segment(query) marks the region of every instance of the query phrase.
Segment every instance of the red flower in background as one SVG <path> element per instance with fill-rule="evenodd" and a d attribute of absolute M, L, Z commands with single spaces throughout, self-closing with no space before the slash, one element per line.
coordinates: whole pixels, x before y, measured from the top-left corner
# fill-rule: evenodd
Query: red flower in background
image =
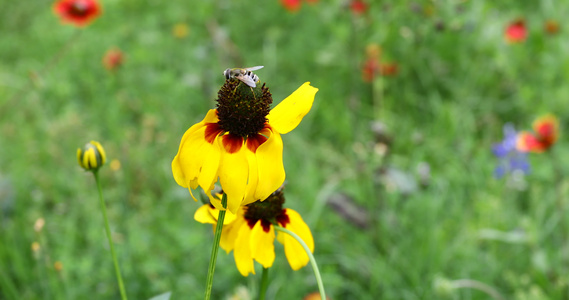
<path fill-rule="evenodd" d="M 368 9 L 368 4 L 363 1 L 359 0 L 354 0 L 350 2 L 350 7 L 353 13 L 358 14 L 358 15 L 361 14 L 365 13 Z"/>
<path fill-rule="evenodd" d="M 371 82 L 374 78 L 377 73 L 380 66 L 378 59 L 373 57 L 370 57 L 364 62 L 362 70 L 362 77 L 365 82 Z"/>
<path fill-rule="evenodd" d="M 505 38 L 507 42 L 512 43 L 520 43 L 525 41 L 527 37 L 527 31 L 524 20 L 517 20 L 508 25 L 508 26 L 505 31 Z"/>
<path fill-rule="evenodd" d="M 97 0 L 60 0 L 55 3 L 53 7 L 54 12 L 60 16 L 63 23 L 70 23 L 76 26 L 82 27 L 87 25 L 101 14 L 101 8 Z"/>
<path fill-rule="evenodd" d="M 386 64 L 381 64 L 379 70 L 381 75 L 386 76 L 393 76 L 397 74 L 398 72 L 398 65 L 395 63 L 384 63 Z"/>
<path fill-rule="evenodd" d="M 301 6 L 301 0 L 281 0 L 281 3 L 285 8 L 286 9 L 291 12 L 296 12 L 300 10 Z"/>
<path fill-rule="evenodd" d="M 545 22 L 544 29 L 547 33 L 551 34 L 555 34 L 559 32 L 560 26 L 558 22 L 551 20 L 549 20 Z"/>
<path fill-rule="evenodd" d="M 371 82 L 380 69 L 380 65 L 379 60 L 381 56 L 382 50 L 380 46 L 376 44 L 369 44 L 366 48 L 366 54 L 367 58 L 362 67 L 362 77 L 365 82 Z"/>
<path fill-rule="evenodd" d="M 115 48 L 107 51 L 104 56 L 102 60 L 104 67 L 108 70 L 112 71 L 116 69 L 121 66 L 124 60 L 124 56 L 121 50 L 117 48 Z"/>
<path fill-rule="evenodd" d="M 371 44 L 366 47 L 366 54 L 367 58 L 363 64 L 362 69 L 362 79 L 366 82 L 370 82 L 374 79 L 377 74 L 384 76 L 395 76 L 398 72 L 398 65 L 395 63 L 383 63 L 380 61 L 382 50 L 380 46 L 376 44 Z"/>
<path fill-rule="evenodd" d="M 541 153 L 549 149 L 557 141 L 559 134 L 559 121 L 554 115 L 549 114 L 534 120 L 533 127 L 534 133 L 526 132 L 520 132 L 517 141 L 517 149 L 523 152 L 528 152 Z"/>

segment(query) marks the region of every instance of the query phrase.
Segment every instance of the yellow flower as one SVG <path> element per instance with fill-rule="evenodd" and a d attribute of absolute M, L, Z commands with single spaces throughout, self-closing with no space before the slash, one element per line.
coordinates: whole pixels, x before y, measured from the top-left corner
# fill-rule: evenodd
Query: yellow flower
<path fill-rule="evenodd" d="M 39 233 L 40 232 L 41 232 L 45 224 L 45 222 L 44 218 L 40 218 L 36 220 L 34 224 L 34 230 Z"/>
<path fill-rule="evenodd" d="M 106 160 L 106 155 L 104 149 L 99 142 L 91 141 L 85 145 L 83 149 L 77 148 L 77 157 L 79 165 L 86 170 L 91 170 L 95 171 L 103 165 L 105 164 Z"/>
<path fill-rule="evenodd" d="M 314 249 L 314 241 L 310 230 L 298 212 L 291 209 L 283 209 L 284 198 L 282 189 L 279 189 L 263 202 L 257 202 L 241 207 L 231 222 L 224 222 L 220 243 L 221 248 L 228 253 L 234 250 L 234 256 L 237 268 L 243 276 L 247 276 L 251 273 L 255 274 L 254 261 L 258 262 L 265 268 L 270 268 L 274 262 L 275 256 L 274 248 L 275 232 L 273 224 L 277 224 L 297 234 L 307 245 L 312 253 Z M 309 263 L 309 258 L 300 243 L 288 234 L 280 232 L 276 237 L 279 242 L 284 245 L 285 254 L 290 265 L 293 270 L 297 270 Z M 201 222 L 216 224 L 218 209 L 212 208 L 208 205 L 204 205 L 196 212 L 195 219 Z M 207 218 L 207 222 L 200 221 Z"/>
<path fill-rule="evenodd" d="M 216 225 L 219 212 L 220 211 L 210 204 L 204 204 L 196 211 L 194 215 L 194 219 L 199 222 L 206 224 L 206 223 L 213 224 L 215 230 L 215 225 Z M 224 225 L 228 225 L 232 223 L 236 219 L 236 215 L 228 211 L 227 210 L 224 220 Z"/>
<path fill-rule="evenodd" d="M 200 186 L 206 193 L 215 207 L 222 209 L 220 201 L 211 194 L 215 184 L 218 180 L 223 190 L 227 195 L 227 209 L 235 214 L 240 206 L 266 199 L 272 193 L 284 182 L 285 174 L 282 158 L 283 146 L 281 135 L 294 129 L 311 108 L 317 89 L 305 83 L 273 109 L 269 111 L 269 106 L 272 101 L 271 92 L 263 85 L 252 88 L 236 79 L 232 78 L 227 80 L 219 92 L 217 109 L 210 110 L 202 121 L 189 128 L 182 138 L 178 152 L 172 163 L 173 177 L 180 186 L 188 188 L 194 199 L 193 190 Z"/>
<path fill-rule="evenodd" d="M 204 204 L 198 209 L 194 215 L 195 220 L 201 223 L 208 224 L 212 224 L 212 228 L 215 233 L 215 230 L 220 210 L 216 208 L 211 204 Z M 243 215 L 243 208 L 239 208 L 239 209 L 236 215 L 227 210 L 226 213 L 223 224 L 220 242 L 220 246 L 224 249 L 230 248 L 230 244 L 234 242 L 231 238 L 230 240 L 227 233 L 232 226 L 238 215 Z"/>
<path fill-rule="evenodd" d="M 56 261 L 54 264 L 54 269 L 59 272 L 63 270 L 63 263 L 60 261 Z"/>
<path fill-rule="evenodd" d="M 186 38 L 184 37 L 188 36 L 190 28 L 189 27 L 186 23 L 176 23 L 172 29 L 172 32 L 173 36 L 179 39 Z"/>

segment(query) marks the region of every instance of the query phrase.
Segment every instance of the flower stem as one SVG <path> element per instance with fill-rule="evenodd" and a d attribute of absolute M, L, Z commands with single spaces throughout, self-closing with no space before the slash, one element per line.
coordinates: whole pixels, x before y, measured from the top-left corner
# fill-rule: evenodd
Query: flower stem
<path fill-rule="evenodd" d="M 105 203 L 103 199 L 102 190 L 97 170 L 93 171 L 98 190 L 100 202 L 105 224 L 106 233 L 108 240 L 114 265 L 118 283 L 121 296 L 121 300 L 127 300 L 127 296 L 125 290 L 121 274 L 118 262 L 114 248 L 109 224 L 106 209 Z"/>
<path fill-rule="evenodd" d="M 217 257 L 220 241 L 222 229 L 226 211 L 224 210 L 220 210 L 218 216 L 217 224 L 214 235 L 214 241 L 211 254 L 210 259 L 207 277 L 205 297 L 204 299 L 209 300 L 211 296 L 211 291 L 213 283 L 213 278 Z M 222 205 L 225 209 L 227 206 L 227 195 L 224 193 L 222 197 Z"/>
<path fill-rule="evenodd" d="M 556 207 L 561 219 L 561 224 L 565 223 L 564 222 L 565 210 L 566 210 L 564 200 L 563 190 L 564 188 L 564 178 L 562 166 L 559 162 L 561 161 L 558 157 L 556 149 L 551 149 L 550 156 L 554 170 L 555 189 Z M 565 225 L 561 225 L 561 230 L 562 241 L 566 241 L 567 234 L 567 229 Z"/>
<path fill-rule="evenodd" d="M 274 225 L 275 230 L 283 232 L 288 234 L 297 240 L 301 245 L 302 246 L 309 257 L 311 265 L 312 265 L 315 275 L 317 281 L 320 294 L 322 300 L 326 300 L 327 298 L 326 297 L 324 288 L 320 273 L 315 259 L 310 250 L 306 244 L 298 235 L 291 231 L 283 227 L 278 226 Z"/>
<path fill-rule="evenodd" d="M 264 300 L 265 298 L 266 293 L 268 285 L 268 273 L 269 269 L 267 268 L 263 268 L 261 283 L 259 293 L 258 300 Z"/>

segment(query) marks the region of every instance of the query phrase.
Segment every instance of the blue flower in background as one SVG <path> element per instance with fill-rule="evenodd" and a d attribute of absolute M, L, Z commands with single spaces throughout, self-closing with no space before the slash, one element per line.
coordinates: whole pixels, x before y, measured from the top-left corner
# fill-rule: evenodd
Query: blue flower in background
<path fill-rule="evenodd" d="M 509 173 L 520 172 L 523 174 L 529 173 L 530 167 L 529 163 L 527 159 L 527 154 L 521 152 L 516 148 L 517 138 L 517 133 L 512 124 L 508 123 L 503 126 L 504 138 L 500 143 L 493 144 L 492 151 L 499 161 L 497 166 L 494 171 L 495 177 L 500 178 Z"/>

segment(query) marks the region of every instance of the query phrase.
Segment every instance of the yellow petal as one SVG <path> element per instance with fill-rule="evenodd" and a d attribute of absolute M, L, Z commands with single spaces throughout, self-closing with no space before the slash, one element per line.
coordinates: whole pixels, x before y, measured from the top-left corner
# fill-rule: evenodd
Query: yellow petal
<path fill-rule="evenodd" d="M 234 224 L 229 224 L 231 225 L 225 226 L 222 228 L 222 232 L 220 240 L 220 247 L 224 250 L 225 250 L 228 255 L 233 249 L 236 236 L 235 234 L 231 235 L 227 232 L 229 232 L 235 227 Z M 214 227 L 214 231 L 215 233 L 215 229 Z"/>
<path fill-rule="evenodd" d="M 312 106 L 315 95 L 318 90 L 317 88 L 310 86 L 310 82 L 306 82 L 289 96 L 286 98 L 273 109 L 270 112 L 267 118 L 271 127 L 275 128 L 279 133 L 284 134 L 289 132 L 295 128 L 301 121 L 304 116 L 308 113 Z"/>
<path fill-rule="evenodd" d="M 228 225 L 223 227 L 220 243 L 220 247 L 228 253 L 235 248 L 235 241 L 238 235 L 240 227 L 245 223 L 245 220 L 242 215 L 243 215 L 242 208 L 240 208 L 238 212 L 238 216 L 234 222 Z"/>
<path fill-rule="evenodd" d="M 255 199 L 263 201 L 281 186 L 285 179 L 285 172 L 282 159 L 283 147 L 282 139 L 279 133 L 273 130 L 272 133 L 264 143 L 257 148 L 256 155 L 258 167 L 258 177 L 259 179 L 255 194 Z"/>
<path fill-rule="evenodd" d="M 206 126 L 201 127 L 188 134 L 193 129 L 191 128 L 184 136 L 184 141 L 172 163 L 172 169 L 175 180 L 180 185 L 187 188 L 192 181 L 196 180 L 206 190 L 211 184 L 209 181 L 206 185 L 205 178 L 199 178 L 202 173 L 202 168 L 206 167 L 207 172 L 210 176 L 209 180 L 213 180 L 211 177 L 212 169 L 216 171 L 218 166 L 217 164 L 219 160 L 215 161 L 213 166 L 205 166 L 205 161 L 211 156 L 219 155 L 219 150 L 218 145 L 215 141 L 212 145 L 205 140 L 205 134 Z"/>
<path fill-rule="evenodd" d="M 284 242 L 285 254 L 292 269 L 296 271 L 304 266 L 309 262 L 309 258 L 304 249 L 299 242 L 288 234 L 284 234 Z M 288 215 L 290 222 L 285 227 L 289 230 L 297 234 L 306 244 L 312 253 L 314 250 L 314 241 L 310 230 L 301 217 L 296 211 L 290 209 L 286 209 L 286 214 Z"/>
<path fill-rule="evenodd" d="M 247 182 L 247 187 L 245 193 L 245 197 L 241 205 L 246 205 L 254 202 L 258 200 L 255 196 L 257 187 L 259 180 L 258 169 L 258 165 L 257 161 L 256 154 L 251 151 L 247 148 L 246 154 L 248 165 L 249 174 Z"/>
<path fill-rule="evenodd" d="M 210 193 L 207 194 L 210 200 L 210 202 L 216 209 L 221 210 L 225 210 L 225 208 L 223 208 L 222 201 L 222 194 L 216 193 L 213 195 Z"/>
<path fill-rule="evenodd" d="M 172 169 L 173 175 L 176 181 L 180 186 L 188 188 L 191 181 L 197 179 L 201 172 L 205 162 L 219 161 L 219 159 L 215 160 L 209 156 L 219 155 L 219 146 L 215 141 L 211 144 L 205 140 L 206 123 L 213 123 L 217 122 L 216 110 L 210 110 L 202 121 L 194 125 L 189 129 L 185 133 L 181 140 L 178 152 L 172 162 Z M 201 183 L 207 187 L 203 188 L 206 189 L 210 186 L 205 184 L 206 179 L 212 180 L 212 169 L 217 170 L 217 165 L 208 165 L 207 170 L 203 170 L 205 174 L 204 178 L 200 178 Z"/>
<path fill-rule="evenodd" d="M 223 224 L 226 225 L 230 224 L 236 220 L 236 215 L 227 210 L 226 213 Z"/>
<path fill-rule="evenodd" d="M 105 164 L 106 160 L 106 154 L 104 149 L 100 143 L 95 141 L 94 141 L 89 142 L 94 145 L 97 149 L 101 158 L 101 166 Z M 100 167 L 99 165 L 98 167 Z"/>
<path fill-rule="evenodd" d="M 258 221 L 253 228 L 251 234 L 250 238 L 250 242 L 251 256 L 265 268 L 270 268 L 272 265 L 275 259 L 274 243 L 275 235 L 273 225 L 269 226 L 269 232 L 265 232 L 262 225 L 262 221 Z"/>
<path fill-rule="evenodd" d="M 86 150 L 84 156 L 84 165 L 87 166 L 88 169 L 90 169 L 98 167 L 97 163 L 96 156 L 94 148 L 90 148 Z"/>
<path fill-rule="evenodd" d="M 196 211 L 194 215 L 194 219 L 199 222 L 202 223 L 216 224 L 217 220 L 214 218 L 210 212 L 210 206 L 207 204 L 200 206 Z"/>
<path fill-rule="evenodd" d="M 198 177 L 198 184 L 206 191 L 210 191 L 214 188 L 214 184 L 217 180 L 218 176 L 219 165 L 221 154 L 218 142 L 214 141 L 210 148 L 208 153 L 205 156 L 201 172 Z"/>
<path fill-rule="evenodd" d="M 285 236 L 289 234 L 287 234 L 279 231 L 276 237 L 276 240 L 280 243 L 284 245 L 285 241 Z"/>
<path fill-rule="evenodd" d="M 235 240 L 234 257 L 237 267 L 239 271 L 243 276 L 247 276 L 251 273 L 255 274 L 254 268 L 254 264 L 253 259 L 251 255 L 250 244 L 250 236 L 251 230 L 245 221 L 240 227 L 237 236 Z"/>
<path fill-rule="evenodd" d="M 239 151 L 234 153 L 230 153 L 223 151 L 221 155 L 221 161 L 219 167 L 219 177 L 221 186 L 223 190 L 227 195 L 227 209 L 233 213 L 236 213 L 244 198 L 247 186 L 248 172 L 247 151 L 249 151 L 245 145 L 242 145 Z M 219 141 L 220 147 L 224 147 L 221 144 L 222 139 L 220 137 Z"/>
<path fill-rule="evenodd" d="M 225 215 L 223 224 L 226 225 L 231 223 L 235 221 L 236 217 L 236 214 L 234 214 L 227 210 L 225 213 Z M 213 217 L 216 221 L 216 224 L 219 214 L 220 210 L 216 208 L 209 207 L 209 212 Z"/>
<path fill-rule="evenodd" d="M 190 181 L 190 186 L 188 188 L 189 191 L 191 196 L 194 200 L 195 201 L 197 202 L 198 201 L 193 194 L 192 190 L 196 189 L 197 187 L 197 182 L 196 180 L 191 182 Z M 206 194 L 208 194 L 207 191 Z"/>

